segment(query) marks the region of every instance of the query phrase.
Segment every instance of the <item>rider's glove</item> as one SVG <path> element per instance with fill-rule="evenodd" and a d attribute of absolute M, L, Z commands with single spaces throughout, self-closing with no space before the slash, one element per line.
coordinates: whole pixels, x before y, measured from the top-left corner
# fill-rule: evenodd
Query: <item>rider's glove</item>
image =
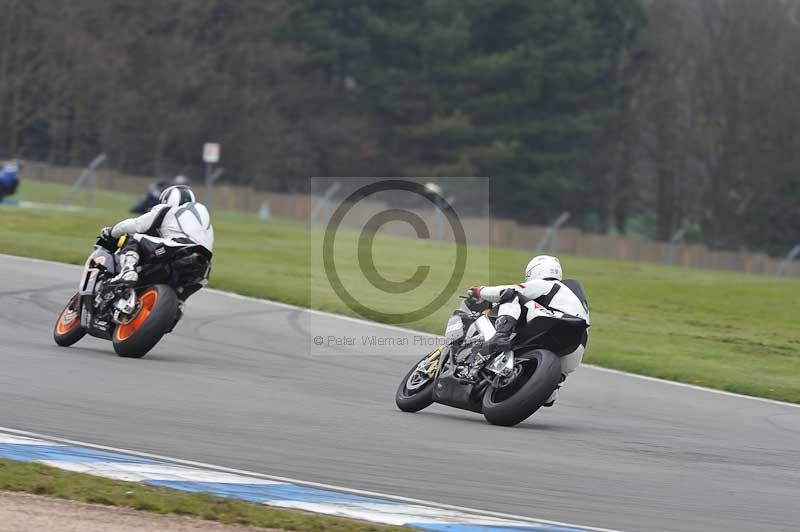
<path fill-rule="evenodd" d="M 499 301 L 498 302 L 502 304 L 512 302 L 518 295 L 517 291 L 513 288 L 506 288 L 501 292 Z"/>
<path fill-rule="evenodd" d="M 481 287 L 476 285 L 469 288 L 467 292 L 468 297 L 476 301 L 480 301 L 481 299 L 480 295 Z"/>
<path fill-rule="evenodd" d="M 112 237 L 111 233 L 113 228 L 109 226 L 110 227 L 105 227 L 101 229 L 100 236 L 105 239 L 111 239 Z"/>

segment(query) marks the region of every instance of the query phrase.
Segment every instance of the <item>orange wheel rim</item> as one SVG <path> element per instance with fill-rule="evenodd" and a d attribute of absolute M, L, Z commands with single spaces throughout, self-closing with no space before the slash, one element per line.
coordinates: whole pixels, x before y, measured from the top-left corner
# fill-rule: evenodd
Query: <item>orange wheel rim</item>
<path fill-rule="evenodd" d="M 116 325 L 114 336 L 117 341 L 123 341 L 127 339 L 137 331 L 148 318 L 156 303 L 158 295 L 156 290 L 150 289 L 138 297 L 141 304 L 140 310 L 136 315 L 129 323 Z"/>
<path fill-rule="evenodd" d="M 62 335 L 66 334 L 78 326 L 80 322 L 78 312 L 71 309 L 69 305 L 62 311 L 56 325 L 56 330 L 57 334 Z"/>

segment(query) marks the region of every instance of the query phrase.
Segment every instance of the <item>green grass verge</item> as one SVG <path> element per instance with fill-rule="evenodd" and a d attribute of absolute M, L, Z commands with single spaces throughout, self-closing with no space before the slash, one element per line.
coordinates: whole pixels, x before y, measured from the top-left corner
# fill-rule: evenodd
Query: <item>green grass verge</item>
<path fill-rule="evenodd" d="M 41 464 L 0 459 L 0 490 L 26 492 L 56 498 L 106 505 L 124 507 L 164 514 L 173 514 L 197 517 L 226 524 L 230 524 L 299 531 L 384 532 L 410 530 L 404 527 L 385 526 L 348 519 L 324 516 L 302 512 L 275 508 L 259 504 L 164 488 L 153 487 L 138 483 L 113 480 L 86 474 L 69 472 Z"/>
<path fill-rule="evenodd" d="M 567 276 L 579 279 L 585 285 L 591 305 L 592 328 L 586 361 L 608 367 L 725 390 L 800 403 L 800 279 L 782 279 L 717 271 L 685 269 L 660 265 L 561 256 Z M 333 293 L 313 250 L 319 249 L 320 232 L 307 233 L 300 223 L 276 220 L 264 222 L 253 216 L 215 211 L 216 246 L 211 286 L 254 296 L 351 315 L 356 314 Z M 356 255 L 359 235 L 344 230 L 336 240 L 336 266 L 344 285 L 377 312 L 417 308 L 445 283 L 452 269 L 453 245 L 378 235 L 374 243 L 376 270 L 393 281 L 408 278 L 419 264 L 431 264 L 430 275 L 419 289 L 391 297 L 365 283 Z M 130 196 L 105 192 L 96 196 L 96 203 L 104 208 L 79 214 L 0 207 L 0 252 L 82 264 L 99 228 L 127 215 L 124 209 L 134 201 Z M 518 282 L 531 253 L 517 250 L 470 247 L 466 273 L 462 285 Z M 435 313 L 404 325 L 421 330 L 439 333 L 458 298 L 454 296 Z M 62 198 L 67 192 L 66 186 L 25 182 L 21 188 L 21 199 Z M 390 322 L 376 313 L 371 317 Z"/>

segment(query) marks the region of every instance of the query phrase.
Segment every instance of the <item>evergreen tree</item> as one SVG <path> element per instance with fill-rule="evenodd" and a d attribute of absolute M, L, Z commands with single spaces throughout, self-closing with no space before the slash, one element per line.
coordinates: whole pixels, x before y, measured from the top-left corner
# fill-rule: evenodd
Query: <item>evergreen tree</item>
<path fill-rule="evenodd" d="M 539 223 L 549 222 L 564 209 L 583 214 L 592 201 L 592 180 L 600 176 L 579 173 L 580 163 L 595 155 L 591 143 L 602 130 L 622 95 L 611 79 L 620 45 L 609 37 L 609 19 L 617 23 L 629 16 L 614 3 L 590 0 L 563 2 L 556 0 L 505 0 L 498 2 L 477 2 L 470 4 L 474 55 L 462 67 L 463 77 L 470 93 L 468 112 L 477 131 L 479 146 L 473 153 L 473 161 L 482 174 L 492 177 L 496 214 Z"/>
<path fill-rule="evenodd" d="M 327 98 L 346 99 L 367 111 L 382 133 L 383 156 L 380 166 L 382 175 L 441 175 L 464 170 L 457 168 L 464 155 L 457 153 L 458 136 L 467 124 L 464 115 L 458 112 L 452 97 L 453 64 L 463 58 L 468 42 L 468 25 L 457 0 L 427 0 L 423 2 L 358 0 L 331 3 L 318 0 L 306 0 L 294 3 L 283 36 L 302 41 L 306 56 L 306 67 L 316 71 L 329 91 Z"/>
<path fill-rule="evenodd" d="M 629 15 L 614 2 L 595 0 L 564 2 L 556 0 L 465 0 L 427 0 L 423 2 L 352 0 L 331 4 L 318 0 L 294 3 L 288 32 L 306 46 L 307 66 L 321 73 L 324 82 L 367 110 L 382 132 L 382 169 L 385 175 L 430 176 L 486 176 L 492 178 L 499 215 L 544 223 L 565 208 L 580 210 L 583 206 L 581 192 L 589 190 L 576 171 L 582 156 L 588 154 L 591 139 L 603 126 L 623 95 L 609 82 L 621 44 L 615 40 L 614 27 L 630 28 Z M 637 6 L 636 0 L 625 0 L 622 5 Z"/>

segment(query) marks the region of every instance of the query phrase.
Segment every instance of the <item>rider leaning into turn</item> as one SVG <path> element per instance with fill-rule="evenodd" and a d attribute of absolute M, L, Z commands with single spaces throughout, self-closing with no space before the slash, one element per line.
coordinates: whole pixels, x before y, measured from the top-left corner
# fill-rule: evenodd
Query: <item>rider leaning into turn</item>
<path fill-rule="evenodd" d="M 485 347 L 495 352 L 508 349 L 512 334 L 522 313 L 521 295 L 525 301 L 531 300 L 548 309 L 579 317 L 590 323 L 588 309 L 577 295 L 566 285 L 561 282 L 563 278 L 560 262 L 556 257 L 541 255 L 533 258 L 528 264 L 525 270 L 525 282 L 514 285 L 484 286 L 475 286 L 469 289 L 469 296 L 479 301 L 483 300 L 492 303 L 499 304 L 495 335 Z M 582 359 L 586 340 L 575 351 L 561 358 L 561 379 L 560 388 L 567 375 L 578 367 Z M 551 406 L 558 397 L 557 388 L 544 406 Z"/>
<path fill-rule="evenodd" d="M 196 200 L 191 188 L 187 185 L 175 185 L 164 189 L 159 198 L 160 203 L 141 216 L 124 220 L 111 227 L 107 227 L 102 230 L 103 237 L 119 238 L 123 235 L 129 235 L 120 253 L 120 271 L 118 275 L 109 280 L 109 284 L 126 285 L 133 286 L 138 280 L 137 267 L 141 259 L 148 260 L 151 256 L 165 253 L 167 249 L 198 245 L 207 250 L 210 259 L 212 251 L 214 236 L 208 209 Z M 190 294 L 185 294 L 180 300 L 184 300 Z"/>

